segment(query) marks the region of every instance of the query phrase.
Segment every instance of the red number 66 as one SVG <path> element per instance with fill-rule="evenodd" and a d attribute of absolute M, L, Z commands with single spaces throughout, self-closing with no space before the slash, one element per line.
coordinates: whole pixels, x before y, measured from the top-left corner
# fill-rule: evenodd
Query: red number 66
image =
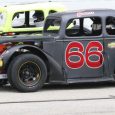
<path fill-rule="evenodd" d="M 72 69 L 76 69 L 80 68 L 84 65 L 84 61 L 88 67 L 91 68 L 98 68 L 102 66 L 103 64 L 104 58 L 102 53 L 103 51 L 103 46 L 100 42 L 96 41 L 93 41 L 89 42 L 87 46 L 86 45 L 85 56 L 83 55 L 84 49 L 84 47 L 82 43 L 80 42 L 73 41 L 75 42 L 70 42 L 67 46 L 65 53 L 65 61 L 67 66 Z M 71 58 L 72 57 L 75 56 L 79 57 L 79 60 L 75 61 L 72 61 Z M 99 58 L 97 59 L 94 61 L 93 62 L 90 58 L 91 56 L 95 56 Z M 96 48 L 95 49 L 95 50 L 92 49 Z"/>

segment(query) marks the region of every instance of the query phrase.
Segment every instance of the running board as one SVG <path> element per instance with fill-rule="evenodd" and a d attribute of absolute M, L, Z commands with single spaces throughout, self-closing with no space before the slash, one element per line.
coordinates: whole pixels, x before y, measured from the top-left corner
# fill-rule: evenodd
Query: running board
<path fill-rule="evenodd" d="M 113 78 L 105 77 L 101 77 L 103 78 L 85 78 L 73 79 L 69 79 L 68 78 L 67 83 L 76 83 L 89 82 L 98 82 L 111 81 L 115 81 L 115 79 Z"/>

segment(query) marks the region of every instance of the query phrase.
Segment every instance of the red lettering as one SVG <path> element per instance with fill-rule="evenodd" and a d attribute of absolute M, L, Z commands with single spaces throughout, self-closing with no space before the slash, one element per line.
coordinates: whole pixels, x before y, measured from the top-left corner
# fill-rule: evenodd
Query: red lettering
<path fill-rule="evenodd" d="M 93 41 L 89 42 L 87 46 L 86 45 L 85 58 L 83 54 L 84 50 L 84 47 L 82 43 L 75 41 L 73 42 L 71 42 L 67 45 L 65 53 L 65 61 L 67 66 L 72 69 L 76 69 L 81 68 L 84 64 L 85 61 L 86 63 L 86 65 L 90 68 L 98 68 L 102 66 L 103 64 L 104 58 L 102 53 L 103 49 L 103 45 L 99 42 L 97 41 Z M 72 57 L 77 57 L 80 59 L 77 61 L 71 60 Z M 92 56 L 96 56 L 98 59 L 94 61 L 92 60 L 91 59 Z"/>

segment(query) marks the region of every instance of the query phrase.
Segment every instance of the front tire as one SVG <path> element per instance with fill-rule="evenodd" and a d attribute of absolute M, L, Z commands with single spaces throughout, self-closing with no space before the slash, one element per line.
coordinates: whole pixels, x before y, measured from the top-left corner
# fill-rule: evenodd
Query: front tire
<path fill-rule="evenodd" d="M 19 91 L 24 92 L 33 92 L 38 90 L 42 87 L 46 80 L 47 76 L 47 69 L 45 64 L 42 59 L 35 55 L 31 54 L 22 54 L 13 59 L 9 66 L 8 71 L 8 79 L 11 85 Z"/>

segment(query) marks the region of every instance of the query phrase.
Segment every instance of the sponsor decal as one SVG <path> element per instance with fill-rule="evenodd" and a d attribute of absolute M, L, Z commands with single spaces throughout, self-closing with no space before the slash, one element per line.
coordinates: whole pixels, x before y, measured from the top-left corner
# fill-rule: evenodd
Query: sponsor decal
<path fill-rule="evenodd" d="M 85 16 L 94 15 L 94 12 L 78 12 L 77 15 L 77 17 Z"/>

